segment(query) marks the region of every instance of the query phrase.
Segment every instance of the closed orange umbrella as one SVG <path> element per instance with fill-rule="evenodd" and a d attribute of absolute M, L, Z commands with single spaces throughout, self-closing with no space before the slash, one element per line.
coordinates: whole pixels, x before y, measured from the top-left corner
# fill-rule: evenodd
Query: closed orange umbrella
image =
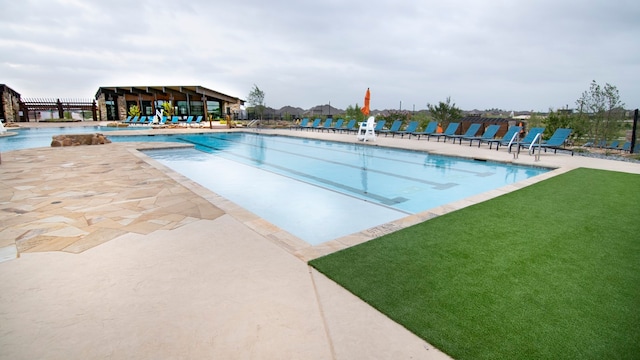
<path fill-rule="evenodd" d="M 361 111 L 365 116 L 370 114 L 370 92 L 369 88 L 368 88 L 365 95 L 364 101 L 364 105 L 361 110 Z"/>

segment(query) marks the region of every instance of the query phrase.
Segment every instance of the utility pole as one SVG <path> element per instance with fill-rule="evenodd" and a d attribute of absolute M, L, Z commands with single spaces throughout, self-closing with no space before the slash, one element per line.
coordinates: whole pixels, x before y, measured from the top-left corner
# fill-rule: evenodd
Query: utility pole
<path fill-rule="evenodd" d="M 632 154 L 634 153 L 634 149 L 636 142 L 636 137 L 638 118 L 638 109 L 635 109 L 634 114 L 634 120 L 632 130 L 632 135 L 631 142 L 630 153 Z"/>

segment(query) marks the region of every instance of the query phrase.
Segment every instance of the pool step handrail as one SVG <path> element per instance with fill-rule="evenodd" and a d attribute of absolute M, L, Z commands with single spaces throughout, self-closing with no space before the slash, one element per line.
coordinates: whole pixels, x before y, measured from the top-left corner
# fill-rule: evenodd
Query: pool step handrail
<path fill-rule="evenodd" d="M 529 155 L 532 155 L 532 151 L 533 151 L 533 155 L 535 155 L 535 160 L 533 161 L 539 161 L 540 157 L 541 149 L 542 133 L 538 133 L 534 138 L 529 147 Z M 537 141 L 538 150 L 538 154 L 536 156 L 535 152 L 535 148 L 536 142 Z"/>
<path fill-rule="evenodd" d="M 509 142 L 507 148 L 509 153 L 511 151 L 511 147 L 513 143 L 514 145 L 516 141 L 516 139 L 519 135 L 519 132 L 516 131 L 512 136 Z"/>

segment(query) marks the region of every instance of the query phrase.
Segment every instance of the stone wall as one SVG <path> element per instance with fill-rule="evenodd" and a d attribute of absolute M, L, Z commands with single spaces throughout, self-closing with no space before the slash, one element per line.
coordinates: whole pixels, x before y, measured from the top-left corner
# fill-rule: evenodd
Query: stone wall
<path fill-rule="evenodd" d="M 111 141 L 102 134 L 97 133 L 95 134 L 73 134 L 61 135 L 53 136 L 51 144 L 51 147 L 76 146 L 83 145 L 95 145 L 111 143 Z"/>
<path fill-rule="evenodd" d="M 16 96 L 13 91 L 9 90 L 9 88 L 5 87 L 1 95 L 2 99 L 0 102 L 2 104 L 4 117 L 3 121 L 5 124 L 11 122 L 19 122 L 19 96 Z"/>
<path fill-rule="evenodd" d="M 114 101 L 116 108 L 116 113 L 119 119 L 111 119 L 115 121 L 122 120 L 126 119 L 127 115 L 126 103 L 124 96 L 112 96 L 110 100 Z M 107 108 L 106 103 L 107 99 L 104 93 L 103 93 L 98 96 L 97 100 L 97 104 L 99 115 L 99 119 L 102 121 L 107 121 L 108 119 Z"/>

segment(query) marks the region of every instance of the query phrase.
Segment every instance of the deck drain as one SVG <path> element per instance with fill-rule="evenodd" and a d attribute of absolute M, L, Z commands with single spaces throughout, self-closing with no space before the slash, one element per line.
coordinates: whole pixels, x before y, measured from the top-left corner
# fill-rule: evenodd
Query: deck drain
<path fill-rule="evenodd" d="M 62 202 L 60 201 L 55 201 L 51 202 L 51 204 L 58 204 Z"/>

